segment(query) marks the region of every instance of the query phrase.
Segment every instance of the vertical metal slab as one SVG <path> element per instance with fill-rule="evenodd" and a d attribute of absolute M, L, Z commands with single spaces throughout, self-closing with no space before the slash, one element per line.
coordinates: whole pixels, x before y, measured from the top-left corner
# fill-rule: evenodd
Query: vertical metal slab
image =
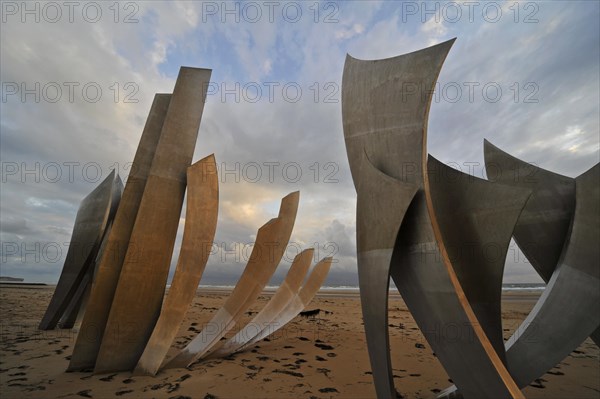
<path fill-rule="evenodd" d="M 176 335 L 187 311 L 194 297 L 211 251 L 217 224 L 219 191 L 217 169 L 214 155 L 210 155 L 189 167 L 187 171 L 187 198 L 185 227 L 177 265 L 171 286 L 161 310 L 160 316 L 143 353 L 137 364 L 134 374 L 156 374 Z"/>
<path fill-rule="evenodd" d="M 489 359 L 489 355 L 475 332 L 476 327 L 464 306 L 463 301 L 457 294 L 451 275 L 447 272 L 429 218 L 424 192 L 419 190 L 407 212 L 400 230 L 392 260 L 391 275 L 407 306 L 432 349 L 452 379 L 457 383 L 465 397 L 511 397 L 506 392 L 505 385 L 498 376 L 497 368 Z M 495 353 L 489 342 L 489 349 Z"/>
<path fill-rule="evenodd" d="M 361 61 L 347 57 L 342 88 L 344 133 L 350 165 L 358 195 L 357 210 L 357 247 L 361 299 L 373 376 L 378 397 L 385 398 L 395 396 L 389 350 L 387 323 L 387 284 L 391 273 L 403 297 L 408 296 L 407 304 L 412 305 L 417 323 L 425 327 L 424 334 L 447 352 L 439 358 L 449 373 L 457 376 L 467 395 L 474 397 L 523 397 L 480 323 L 459 280 L 460 270 L 473 266 L 473 258 L 453 266 L 447 246 L 453 242 L 441 232 L 450 223 L 443 214 L 441 222 L 437 220 L 427 168 L 427 121 L 434 84 L 453 40 L 419 51 L 385 60 Z M 428 328 L 461 321 L 472 336 L 460 340 L 466 353 L 462 353 L 458 341 L 451 342 L 445 334 L 432 335 Z M 406 244 L 396 244 L 397 237 L 403 237 L 402 228 L 413 231 Z M 502 232 L 507 246 L 514 225 Z M 476 381 L 465 370 L 477 371 L 481 377 Z M 485 274 L 495 269 L 504 262 L 497 261 Z M 411 206 L 411 218 L 405 223 L 404 218 Z M 471 296 L 476 297 L 476 290 L 470 289 Z M 497 331 L 497 322 L 489 330 Z M 502 354 L 502 346 L 497 344 L 498 351 Z M 481 310 L 481 314 L 488 314 L 488 310 Z M 479 251 L 483 243 L 477 242 Z M 488 238 L 493 236 L 488 228 Z"/>
<path fill-rule="evenodd" d="M 446 165 L 429 155 L 428 160 L 428 178 L 433 207 L 448 258 L 470 305 L 486 335 L 500 359 L 505 363 L 504 342 L 502 332 L 501 301 L 502 282 L 506 256 L 513 231 L 522 210 L 531 193 L 530 189 L 493 183 L 461 172 Z"/>
<path fill-rule="evenodd" d="M 58 324 L 59 327 L 69 329 L 74 327 L 75 325 L 80 326 L 89 298 L 91 290 L 91 285 L 98 268 L 99 263 L 106 248 L 107 242 L 120 201 L 123 190 L 123 184 L 117 173 L 114 187 L 107 227 L 104 232 L 98 252 L 94 259 L 93 264 L 89 267 L 76 292 L 60 320 Z"/>
<path fill-rule="evenodd" d="M 444 61 L 455 39 L 415 52 L 383 60 L 363 61 L 347 56 L 344 68 L 342 87 L 342 116 L 346 149 L 354 182 L 361 206 L 357 205 L 357 243 L 359 278 L 364 323 L 377 397 L 386 398 L 395 396 L 389 352 L 387 325 L 387 300 L 389 276 L 389 266 L 395 235 L 383 237 L 381 243 L 374 239 L 364 248 L 359 236 L 370 237 L 380 228 L 397 232 L 406 208 L 415 192 L 423 183 L 422 159 L 426 146 L 427 120 L 434 86 Z M 359 187 L 363 178 L 364 159 L 369 159 L 374 169 L 400 182 L 415 186 L 411 195 L 408 191 L 402 198 L 377 198 L 387 195 L 378 190 L 371 194 L 374 200 L 388 201 L 391 219 L 380 225 L 368 220 L 368 215 L 358 217 L 359 212 L 368 213 L 377 203 L 360 197 L 369 193 Z M 395 200 L 404 204 L 396 210 L 393 205 Z M 369 226 L 364 230 L 358 226 L 362 223 Z"/>
<path fill-rule="evenodd" d="M 114 197 L 120 197 L 119 187 L 115 178 L 116 173 L 114 169 L 92 192 L 83 199 L 77 213 L 69 248 L 62 271 L 51 301 L 40 323 L 39 329 L 46 330 L 55 328 L 76 294 L 87 272 L 94 264 L 94 260 L 99 250 L 104 233 L 109 221 L 111 206 Z"/>
<path fill-rule="evenodd" d="M 93 368 L 97 357 L 122 266 L 130 240 L 131 234 L 144 190 L 171 97 L 171 94 L 156 94 L 145 125 L 116 215 L 108 239 L 107 245 L 98 267 L 97 274 L 93 281 L 89 300 L 76 341 L 68 369 L 69 371 Z"/>
<path fill-rule="evenodd" d="M 185 192 L 186 180 L 186 171 L 192 159 L 206 97 L 206 93 L 211 73 L 209 69 L 181 67 L 166 115 L 157 147 L 141 201 L 114 297 L 94 370 L 98 373 L 133 369 L 144 349 L 159 316 Z"/>
<path fill-rule="evenodd" d="M 383 397 L 381 391 L 394 392 L 393 374 L 390 353 L 388 326 L 388 304 L 390 265 L 398 231 L 408 208 L 417 191 L 417 185 L 402 182 L 387 175 L 376 169 L 365 153 L 361 170 L 361 179 L 358 186 L 357 211 L 357 236 L 359 285 L 361 296 L 361 303 L 371 367 L 374 377 L 379 397 Z"/>

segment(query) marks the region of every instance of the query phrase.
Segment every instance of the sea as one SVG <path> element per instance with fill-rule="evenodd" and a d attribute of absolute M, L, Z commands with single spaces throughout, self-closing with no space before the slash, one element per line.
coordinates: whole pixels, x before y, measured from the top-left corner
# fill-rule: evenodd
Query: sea
<path fill-rule="evenodd" d="M 545 288 L 545 284 L 541 283 L 507 283 L 502 285 L 502 291 L 508 292 L 513 291 L 543 291 Z M 333 285 L 331 286 L 322 286 L 321 290 L 326 291 L 330 291 L 359 292 L 359 286 L 339 285 Z M 233 290 L 234 286 L 232 285 L 204 285 L 200 284 L 199 289 L 205 288 L 210 289 L 225 290 Z M 274 285 L 272 286 L 266 286 L 264 291 L 274 291 L 279 287 Z M 390 288 L 395 290 L 395 286 L 391 283 Z"/>

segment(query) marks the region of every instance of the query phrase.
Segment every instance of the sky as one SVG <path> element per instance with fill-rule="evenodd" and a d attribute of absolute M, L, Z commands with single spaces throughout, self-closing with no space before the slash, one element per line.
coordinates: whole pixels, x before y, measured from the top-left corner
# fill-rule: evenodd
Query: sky
<path fill-rule="evenodd" d="M 211 68 L 212 74 L 193 161 L 214 153 L 219 167 L 220 201 L 215 246 L 201 283 L 233 285 L 242 272 L 258 228 L 276 215 L 281 197 L 300 189 L 300 207 L 289 247 L 271 284 L 279 282 L 298 250 L 315 247 L 315 262 L 328 255 L 335 258 L 326 285 L 355 285 L 357 281 L 355 212 L 356 198 L 344 146 L 341 113 L 341 79 L 346 53 L 361 59 L 380 59 L 407 53 L 457 37 L 440 74 L 429 117 L 428 150 L 436 158 L 476 177 L 484 177 L 483 138 L 517 157 L 563 175 L 577 177 L 599 161 L 600 3 L 596 1 L 416 2 L 337 1 L 269 2 L 130 1 L 126 2 L 28 2 L 2 1 L 0 33 L 0 152 L 2 175 L 0 198 L 0 274 L 38 282 L 55 283 L 60 275 L 79 203 L 114 168 L 125 181 L 155 92 L 171 93 L 180 66 Z M 513 241 L 506 257 L 505 282 L 542 282 Z M 183 210 L 171 268 L 173 273 L 186 216 Z"/>

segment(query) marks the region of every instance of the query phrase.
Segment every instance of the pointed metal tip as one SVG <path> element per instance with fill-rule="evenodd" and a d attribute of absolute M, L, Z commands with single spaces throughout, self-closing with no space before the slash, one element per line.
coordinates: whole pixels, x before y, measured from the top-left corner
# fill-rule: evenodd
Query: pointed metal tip
<path fill-rule="evenodd" d="M 285 196 L 284 198 L 293 197 L 299 197 L 300 193 L 300 191 L 298 190 L 293 192 L 292 192 Z"/>

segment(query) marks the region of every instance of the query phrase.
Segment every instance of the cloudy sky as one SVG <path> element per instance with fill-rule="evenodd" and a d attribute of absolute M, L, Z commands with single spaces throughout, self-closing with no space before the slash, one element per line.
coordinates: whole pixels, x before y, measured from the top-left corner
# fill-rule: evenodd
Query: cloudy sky
<path fill-rule="evenodd" d="M 484 177 L 482 147 L 484 138 L 516 156 L 559 173 L 575 177 L 599 161 L 599 90 L 600 4 L 596 1 L 508 2 L 270 2 L 232 3 L 188 1 L 163 3 L 158 1 L 43 3 L 2 1 L 1 58 L 2 101 L 1 106 L 1 274 L 43 282 L 56 282 L 62 267 L 79 202 L 115 167 L 125 180 L 155 92 L 171 92 L 180 65 L 212 68 L 212 80 L 194 155 L 194 161 L 214 152 L 220 169 L 220 203 L 216 242 L 219 248 L 210 259 L 202 283 L 232 284 L 239 277 L 258 227 L 276 215 L 281 197 L 294 190 L 301 190 L 301 204 L 287 259 L 292 259 L 298 248 L 317 247 L 316 258 L 334 255 L 336 260 L 327 284 L 356 284 L 355 229 L 355 194 L 345 153 L 341 118 L 340 87 L 345 54 L 369 60 L 402 54 L 457 37 L 441 73 L 429 118 L 429 152 L 439 159 L 478 177 Z M 522 254 L 511 244 L 504 281 L 540 282 Z M 186 214 L 181 215 L 179 244 Z"/>

